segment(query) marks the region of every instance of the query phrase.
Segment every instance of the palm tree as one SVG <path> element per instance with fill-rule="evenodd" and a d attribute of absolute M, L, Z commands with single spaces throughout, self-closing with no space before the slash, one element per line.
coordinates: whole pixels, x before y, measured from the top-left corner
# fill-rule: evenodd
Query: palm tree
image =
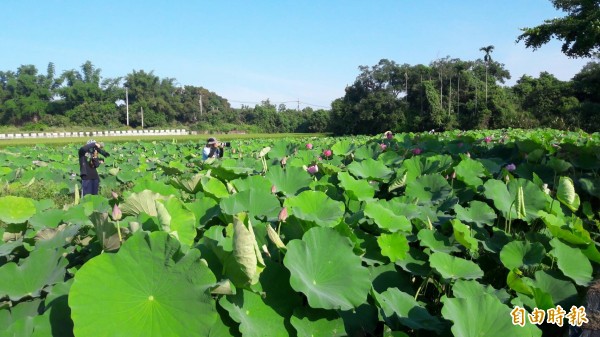
<path fill-rule="evenodd" d="M 488 45 L 490 46 L 480 48 L 480 52 L 481 51 L 485 52 L 484 58 L 486 70 L 485 83 L 485 90 L 486 104 L 487 106 L 488 90 L 488 70 L 489 64 L 492 60 L 490 53 L 494 50 L 494 46 L 492 45 Z"/>

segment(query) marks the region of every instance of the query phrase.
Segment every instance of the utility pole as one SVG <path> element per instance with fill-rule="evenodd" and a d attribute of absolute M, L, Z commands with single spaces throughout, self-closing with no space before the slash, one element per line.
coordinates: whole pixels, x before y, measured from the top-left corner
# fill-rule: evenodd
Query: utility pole
<path fill-rule="evenodd" d="M 297 111 L 299 112 L 300 111 L 299 107 L 300 101 L 299 103 L 299 98 L 297 101 Z"/>
<path fill-rule="evenodd" d="M 141 107 L 141 124 L 143 130 L 144 128 L 144 120 L 143 107 Z"/>
<path fill-rule="evenodd" d="M 199 96 L 200 96 L 199 100 L 200 112 L 200 116 L 202 116 L 203 112 L 202 94 L 200 92 Z"/>
<path fill-rule="evenodd" d="M 129 113 L 128 96 L 128 89 L 129 88 L 125 87 L 126 95 L 126 125 L 129 126 Z"/>

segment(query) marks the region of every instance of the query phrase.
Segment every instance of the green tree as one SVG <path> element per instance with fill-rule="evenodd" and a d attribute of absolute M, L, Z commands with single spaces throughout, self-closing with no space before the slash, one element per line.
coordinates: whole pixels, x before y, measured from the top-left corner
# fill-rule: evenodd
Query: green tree
<path fill-rule="evenodd" d="M 493 45 L 488 45 L 490 46 L 480 48 L 480 52 L 481 51 L 485 52 L 484 59 L 486 72 L 485 73 L 485 101 L 487 105 L 488 97 L 488 71 L 489 65 L 492 60 L 491 56 L 491 52 L 495 49 Z"/>
<path fill-rule="evenodd" d="M 524 41 L 527 48 L 532 48 L 535 50 L 548 43 L 553 37 L 563 41 L 561 51 L 569 57 L 589 57 L 600 50 L 600 0 L 551 0 L 554 7 L 567 13 L 565 17 L 544 20 L 544 23 L 534 27 L 520 29 L 523 33 L 517 37 L 517 42 Z"/>

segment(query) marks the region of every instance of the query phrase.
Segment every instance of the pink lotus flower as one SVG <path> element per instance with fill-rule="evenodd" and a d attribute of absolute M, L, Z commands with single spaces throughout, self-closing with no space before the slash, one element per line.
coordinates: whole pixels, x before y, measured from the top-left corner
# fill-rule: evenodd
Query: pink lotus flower
<path fill-rule="evenodd" d="M 508 164 L 505 168 L 506 170 L 510 172 L 516 170 L 516 165 L 512 163 L 510 164 Z"/>
<path fill-rule="evenodd" d="M 486 136 L 484 139 L 484 140 L 486 143 L 490 143 L 492 141 L 492 137 L 490 136 Z"/>
<path fill-rule="evenodd" d="M 307 168 L 307 172 L 311 174 L 316 174 L 318 171 L 318 166 L 316 165 L 312 165 Z"/>
<path fill-rule="evenodd" d="M 115 220 L 120 220 L 122 217 L 122 212 L 116 203 L 113 208 L 112 214 L 112 218 Z"/>
<path fill-rule="evenodd" d="M 391 131 L 387 131 L 385 134 L 386 138 L 389 140 L 393 139 L 394 136 L 392 132 Z"/>
<path fill-rule="evenodd" d="M 382 151 L 385 151 L 387 147 L 387 145 L 383 143 L 382 143 L 380 144 L 379 144 Z"/>
<path fill-rule="evenodd" d="M 332 155 L 332 151 L 329 149 L 325 150 L 324 149 L 323 153 L 325 157 L 330 157 Z"/>
<path fill-rule="evenodd" d="M 308 143 L 307 142 L 306 147 L 308 150 L 312 150 L 313 146 L 313 145 L 312 143 Z"/>
<path fill-rule="evenodd" d="M 414 155 L 418 155 L 422 153 L 422 150 L 420 148 L 416 148 L 412 150 L 412 152 Z"/>
<path fill-rule="evenodd" d="M 283 207 L 279 213 L 278 218 L 279 221 L 285 221 L 288 217 L 288 212 L 286 207 Z"/>
<path fill-rule="evenodd" d="M 319 161 L 322 161 L 323 159 L 320 155 L 318 158 Z"/>
<path fill-rule="evenodd" d="M 113 191 L 111 191 L 112 196 L 114 199 L 118 199 L 118 197 L 119 197 L 117 193 Z"/>

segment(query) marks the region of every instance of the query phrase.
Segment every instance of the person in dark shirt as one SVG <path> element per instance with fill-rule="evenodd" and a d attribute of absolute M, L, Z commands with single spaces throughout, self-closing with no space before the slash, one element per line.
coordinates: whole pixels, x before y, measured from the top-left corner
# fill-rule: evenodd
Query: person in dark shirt
<path fill-rule="evenodd" d="M 86 144 L 78 150 L 80 170 L 80 176 L 82 180 L 82 197 L 88 194 L 97 195 L 99 190 L 99 183 L 100 181 L 97 168 L 105 161 L 97 156 L 99 152 L 106 157 L 110 155 L 103 150 L 104 144 L 91 139 Z"/>

